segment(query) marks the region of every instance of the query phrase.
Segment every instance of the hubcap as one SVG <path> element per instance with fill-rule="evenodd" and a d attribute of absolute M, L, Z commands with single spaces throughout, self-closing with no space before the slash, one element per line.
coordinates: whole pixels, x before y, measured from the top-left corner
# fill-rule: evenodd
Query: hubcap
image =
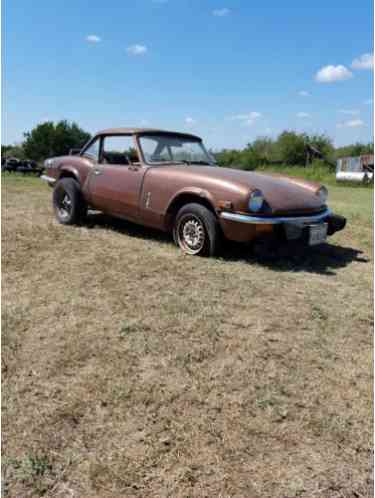
<path fill-rule="evenodd" d="M 72 206 L 71 200 L 67 193 L 63 193 L 63 194 L 59 203 L 58 208 L 59 213 L 60 217 L 65 218 L 69 216 L 71 212 Z"/>
<path fill-rule="evenodd" d="M 203 225 L 201 221 L 196 217 L 191 214 L 180 222 L 178 229 L 178 238 L 179 244 L 186 253 L 192 254 L 196 254 L 200 252 L 203 247 L 205 240 L 205 230 Z"/>

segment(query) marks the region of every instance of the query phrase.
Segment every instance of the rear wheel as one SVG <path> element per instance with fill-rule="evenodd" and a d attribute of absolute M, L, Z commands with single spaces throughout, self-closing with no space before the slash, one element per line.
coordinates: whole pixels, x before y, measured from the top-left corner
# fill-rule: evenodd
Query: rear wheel
<path fill-rule="evenodd" d="M 67 225 L 80 224 L 83 222 L 87 212 L 87 206 L 80 189 L 79 183 L 74 178 L 63 178 L 56 183 L 53 193 L 53 205 L 56 217 L 59 223 Z"/>
<path fill-rule="evenodd" d="M 184 206 L 180 209 L 176 217 L 173 232 L 175 243 L 181 248 L 183 252 L 190 255 L 213 256 L 217 251 L 220 238 L 220 228 L 216 216 L 208 209 L 204 206 L 196 203 L 192 203 Z"/>

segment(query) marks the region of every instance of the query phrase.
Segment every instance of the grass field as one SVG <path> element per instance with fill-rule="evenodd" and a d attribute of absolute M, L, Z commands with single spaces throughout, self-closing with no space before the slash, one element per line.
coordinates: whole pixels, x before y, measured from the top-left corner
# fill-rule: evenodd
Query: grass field
<path fill-rule="evenodd" d="M 283 248 L 273 262 L 251 255 L 247 249 L 230 244 L 219 259 L 202 259 L 182 255 L 166 235 L 93 214 L 84 228 L 62 227 L 53 220 L 50 189 L 37 179 L 3 176 L 3 315 L 2 319 L 3 497 L 130 498 L 219 498 L 296 497 L 353 498 L 372 496 L 372 267 L 372 189 L 330 187 L 331 208 L 348 217 L 348 228 L 330 239 L 330 243 L 305 253 Z"/>

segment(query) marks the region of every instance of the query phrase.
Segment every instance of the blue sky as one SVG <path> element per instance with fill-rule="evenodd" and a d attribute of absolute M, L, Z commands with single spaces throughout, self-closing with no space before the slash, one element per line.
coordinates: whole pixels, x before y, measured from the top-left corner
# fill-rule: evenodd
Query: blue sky
<path fill-rule="evenodd" d="M 336 0 L 307 2 L 292 0 L 277 1 L 219 0 L 64 0 L 4 0 L 2 21 L 3 77 L 2 142 L 7 143 L 21 142 L 23 133 L 44 120 L 72 119 L 89 131 L 115 126 L 146 126 L 189 131 L 202 135 L 209 147 L 241 147 L 258 136 L 275 136 L 285 129 L 329 134 L 338 146 L 356 141 L 371 141 L 373 134 L 372 102 L 373 96 L 373 4 L 371 0 L 343 1 Z"/>

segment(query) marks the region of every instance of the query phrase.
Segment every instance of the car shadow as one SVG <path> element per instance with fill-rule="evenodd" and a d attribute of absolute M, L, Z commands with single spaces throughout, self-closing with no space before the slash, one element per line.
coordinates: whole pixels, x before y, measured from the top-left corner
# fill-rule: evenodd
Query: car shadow
<path fill-rule="evenodd" d="M 353 248 L 327 243 L 314 247 L 310 247 L 297 243 L 284 243 L 277 245 L 264 244 L 250 245 L 225 241 L 218 258 L 225 261 L 238 261 L 247 264 L 258 264 L 273 270 L 281 272 L 308 272 L 326 275 L 335 275 L 335 270 L 342 268 L 353 262 L 368 263 L 369 258 L 362 256 L 363 251 Z M 160 243 L 171 244 L 172 240 L 170 234 L 154 229 L 135 224 L 131 222 L 111 217 L 99 212 L 89 212 L 85 226 L 89 228 L 103 228 L 112 230 L 135 238 L 156 240 Z"/>
<path fill-rule="evenodd" d="M 248 248 L 247 253 L 245 248 L 239 244 L 227 243 L 222 255 L 223 259 L 234 261 L 243 261 L 247 263 L 256 263 L 265 267 L 281 272 L 308 272 L 331 276 L 336 274 L 335 270 L 345 267 L 353 262 L 367 263 L 370 261 L 367 257 L 363 256 L 363 251 L 353 248 L 327 243 L 312 247 L 307 246 L 299 243 L 282 243 L 276 246 L 267 247 L 267 244 Z"/>
<path fill-rule="evenodd" d="M 172 239 L 169 234 L 156 229 L 136 224 L 129 221 L 109 216 L 97 211 L 91 211 L 90 209 L 85 224 L 86 228 L 92 229 L 93 228 L 100 228 L 109 229 L 135 238 L 156 240 L 162 243 L 170 244 Z"/>

